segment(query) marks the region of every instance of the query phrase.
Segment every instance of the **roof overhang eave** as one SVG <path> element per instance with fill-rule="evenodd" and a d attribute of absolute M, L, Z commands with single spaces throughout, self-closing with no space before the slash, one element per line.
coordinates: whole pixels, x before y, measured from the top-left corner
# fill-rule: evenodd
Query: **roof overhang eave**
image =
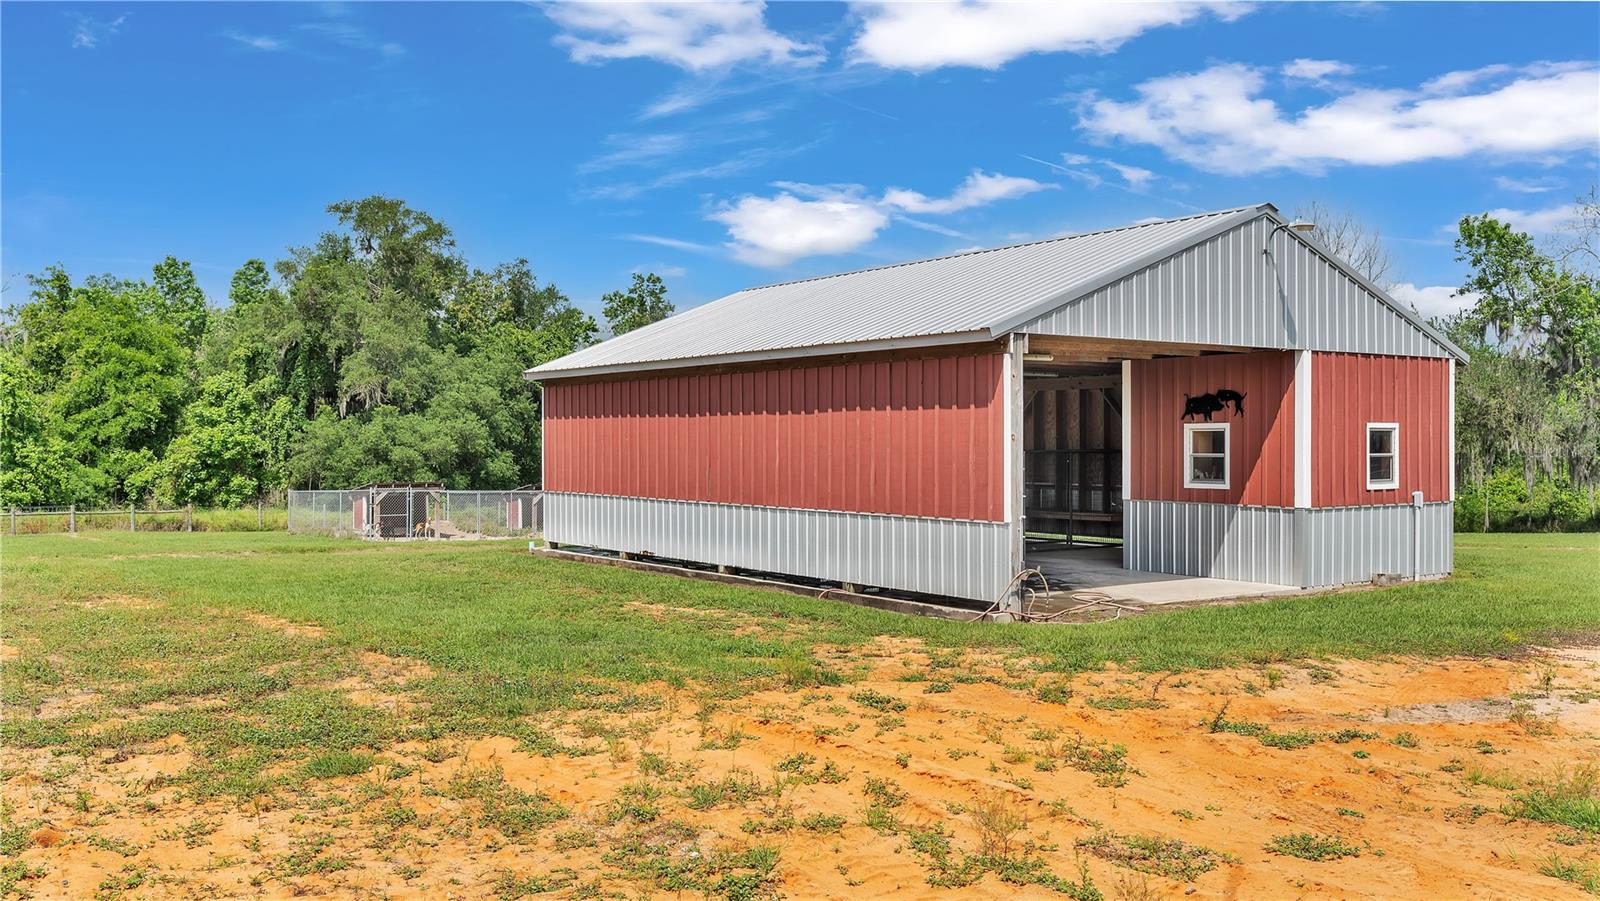
<path fill-rule="evenodd" d="M 694 357 L 551 369 L 548 364 L 526 370 L 522 375 L 529 381 L 539 381 L 641 372 L 772 362 L 849 354 L 860 354 L 985 342 L 993 340 L 987 330 L 966 331 L 855 342 L 807 346 Z"/>

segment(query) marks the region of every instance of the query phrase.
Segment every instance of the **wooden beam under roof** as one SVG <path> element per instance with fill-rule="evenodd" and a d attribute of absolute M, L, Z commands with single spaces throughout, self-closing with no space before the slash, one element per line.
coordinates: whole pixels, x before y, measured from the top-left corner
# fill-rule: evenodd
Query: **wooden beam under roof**
<path fill-rule="evenodd" d="M 1073 358 L 1106 359 L 1147 359 L 1159 356 L 1197 356 L 1210 353 L 1249 352 L 1258 349 L 1249 347 L 1195 343 L 1184 343 L 1047 335 L 1029 335 L 1029 351 L 1036 353 L 1050 353 L 1062 359 Z"/>

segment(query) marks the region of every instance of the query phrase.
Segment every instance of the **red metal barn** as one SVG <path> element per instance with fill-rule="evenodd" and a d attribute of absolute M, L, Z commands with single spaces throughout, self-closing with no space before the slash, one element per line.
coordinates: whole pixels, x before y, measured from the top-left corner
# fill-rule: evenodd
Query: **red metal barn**
<path fill-rule="evenodd" d="M 1029 563 L 1030 546 L 1122 539 L 1126 568 L 1308 587 L 1367 581 L 1378 573 L 1418 579 L 1450 572 L 1453 369 L 1461 350 L 1263 205 L 746 290 L 527 371 L 544 389 L 545 536 L 556 543 L 843 583 L 985 601 L 995 600 Z"/>

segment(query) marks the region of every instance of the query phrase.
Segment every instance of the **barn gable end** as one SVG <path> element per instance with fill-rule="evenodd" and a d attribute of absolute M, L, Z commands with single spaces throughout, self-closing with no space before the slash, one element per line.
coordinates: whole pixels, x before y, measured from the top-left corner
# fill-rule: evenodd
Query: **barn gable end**
<path fill-rule="evenodd" d="M 1454 349 L 1393 300 L 1337 263 L 1313 242 L 1278 225 L 1279 221 L 1265 213 L 1103 285 L 1079 292 L 1048 310 L 1003 328 L 1027 333 L 1163 341 L 1404 356 L 1449 357 Z M 1270 235 L 1272 254 L 1263 253 Z"/>

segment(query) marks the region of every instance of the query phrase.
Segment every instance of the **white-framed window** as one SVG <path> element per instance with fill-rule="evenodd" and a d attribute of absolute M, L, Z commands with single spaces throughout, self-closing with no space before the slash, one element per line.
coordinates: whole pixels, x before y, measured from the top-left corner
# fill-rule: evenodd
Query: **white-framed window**
<path fill-rule="evenodd" d="M 1400 462 L 1400 448 L 1399 427 L 1397 423 L 1369 422 L 1366 427 L 1365 443 L 1366 465 L 1366 489 L 1371 490 L 1390 490 L 1398 488 L 1398 474 Z"/>
<path fill-rule="evenodd" d="M 1229 489 L 1230 453 L 1230 423 L 1184 423 L 1184 487 L 1196 489 Z"/>

